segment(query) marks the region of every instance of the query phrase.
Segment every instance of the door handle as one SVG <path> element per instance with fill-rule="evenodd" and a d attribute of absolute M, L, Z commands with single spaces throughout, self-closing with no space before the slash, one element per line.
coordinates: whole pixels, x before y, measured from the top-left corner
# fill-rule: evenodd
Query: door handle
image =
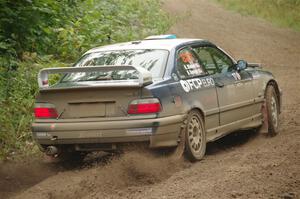
<path fill-rule="evenodd" d="M 216 86 L 221 88 L 224 87 L 224 83 L 220 82 L 216 81 L 218 82 L 215 82 L 215 84 Z"/>

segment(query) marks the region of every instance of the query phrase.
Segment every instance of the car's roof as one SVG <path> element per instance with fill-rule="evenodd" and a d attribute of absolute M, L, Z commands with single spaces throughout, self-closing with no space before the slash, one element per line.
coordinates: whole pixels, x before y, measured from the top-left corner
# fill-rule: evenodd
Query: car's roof
<path fill-rule="evenodd" d="M 134 41 L 122 43 L 118 43 L 116 44 L 103 46 L 94 48 L 86 52 L 85 54 L 93 52 L 107 51 L 120 50 L 142 49 L 157 49 L 170 50 L 174 48 L 179 45 L 186 43 L 198 41 L 201 42 L 208 42 L 207 40 L 197 39 L 155 39 L 151 40 L 144 40 Z"/>

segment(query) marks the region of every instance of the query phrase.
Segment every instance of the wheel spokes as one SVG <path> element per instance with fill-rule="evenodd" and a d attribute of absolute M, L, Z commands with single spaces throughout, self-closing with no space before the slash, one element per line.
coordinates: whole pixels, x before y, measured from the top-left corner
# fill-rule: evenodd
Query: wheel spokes
<path fill-rule="evenodd" d="M 192 149 L 196 152 L 200 149 L 202 141 L 201 136 L 202 132 L 201 125 L 199 120 L 200 119 L 195 116 L 193 116 L 190 121 L 188 125 L 188 136 L 190 145 Z"/>

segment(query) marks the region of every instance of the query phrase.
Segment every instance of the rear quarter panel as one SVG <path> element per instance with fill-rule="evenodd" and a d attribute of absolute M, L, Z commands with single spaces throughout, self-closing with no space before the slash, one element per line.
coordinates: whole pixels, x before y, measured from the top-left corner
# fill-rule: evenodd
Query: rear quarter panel
<path fill-rule="evenodd" d="M 171 77 L 170 79 L 160 83 L 160 84 L 151 87 L 151 91 L 153 96 L 159 98 L 163 107 L 163 111 L 159 115 L 159 117 L 162 117 L 174 115 L 187 115 L 189 111 L 193 109 L 197 109 L 203 115 L 205 122 L 205 126 L 207 130 L 217 127 L 219 125 L 218 104 L 216 92 L 214 85 L 210 85 L 206 87 L 199 87 L 198 89 L 194 88 L 189 91 L 188 92 L 184 90 L 183 86 L 179 80 L 175 80 Z M 210 78 L 208 77 L 202 77 L 200 78 L 193 78 L 196 79 L 201 79 L 199 80 Z M 190 80 L 184 80 L 186 82 Z"/>

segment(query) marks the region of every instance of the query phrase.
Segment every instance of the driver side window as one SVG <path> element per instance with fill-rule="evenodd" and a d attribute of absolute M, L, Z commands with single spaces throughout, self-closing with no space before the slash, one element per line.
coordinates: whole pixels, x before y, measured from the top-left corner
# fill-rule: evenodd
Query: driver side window
<path fill-rule="evenodd" d="M 197 54 L 198 55 L 200 60 L 203 64 L 205 68 L 209 73 L 210 74 L 221 73 L 226 72 L 232 70 L 232 68 L 234 64 L 230 57 L 229 57 L 224 53 L 220 50 L 214 47 L 207 46 L 205 47 L 195 47 L 194 50 Z"/>

